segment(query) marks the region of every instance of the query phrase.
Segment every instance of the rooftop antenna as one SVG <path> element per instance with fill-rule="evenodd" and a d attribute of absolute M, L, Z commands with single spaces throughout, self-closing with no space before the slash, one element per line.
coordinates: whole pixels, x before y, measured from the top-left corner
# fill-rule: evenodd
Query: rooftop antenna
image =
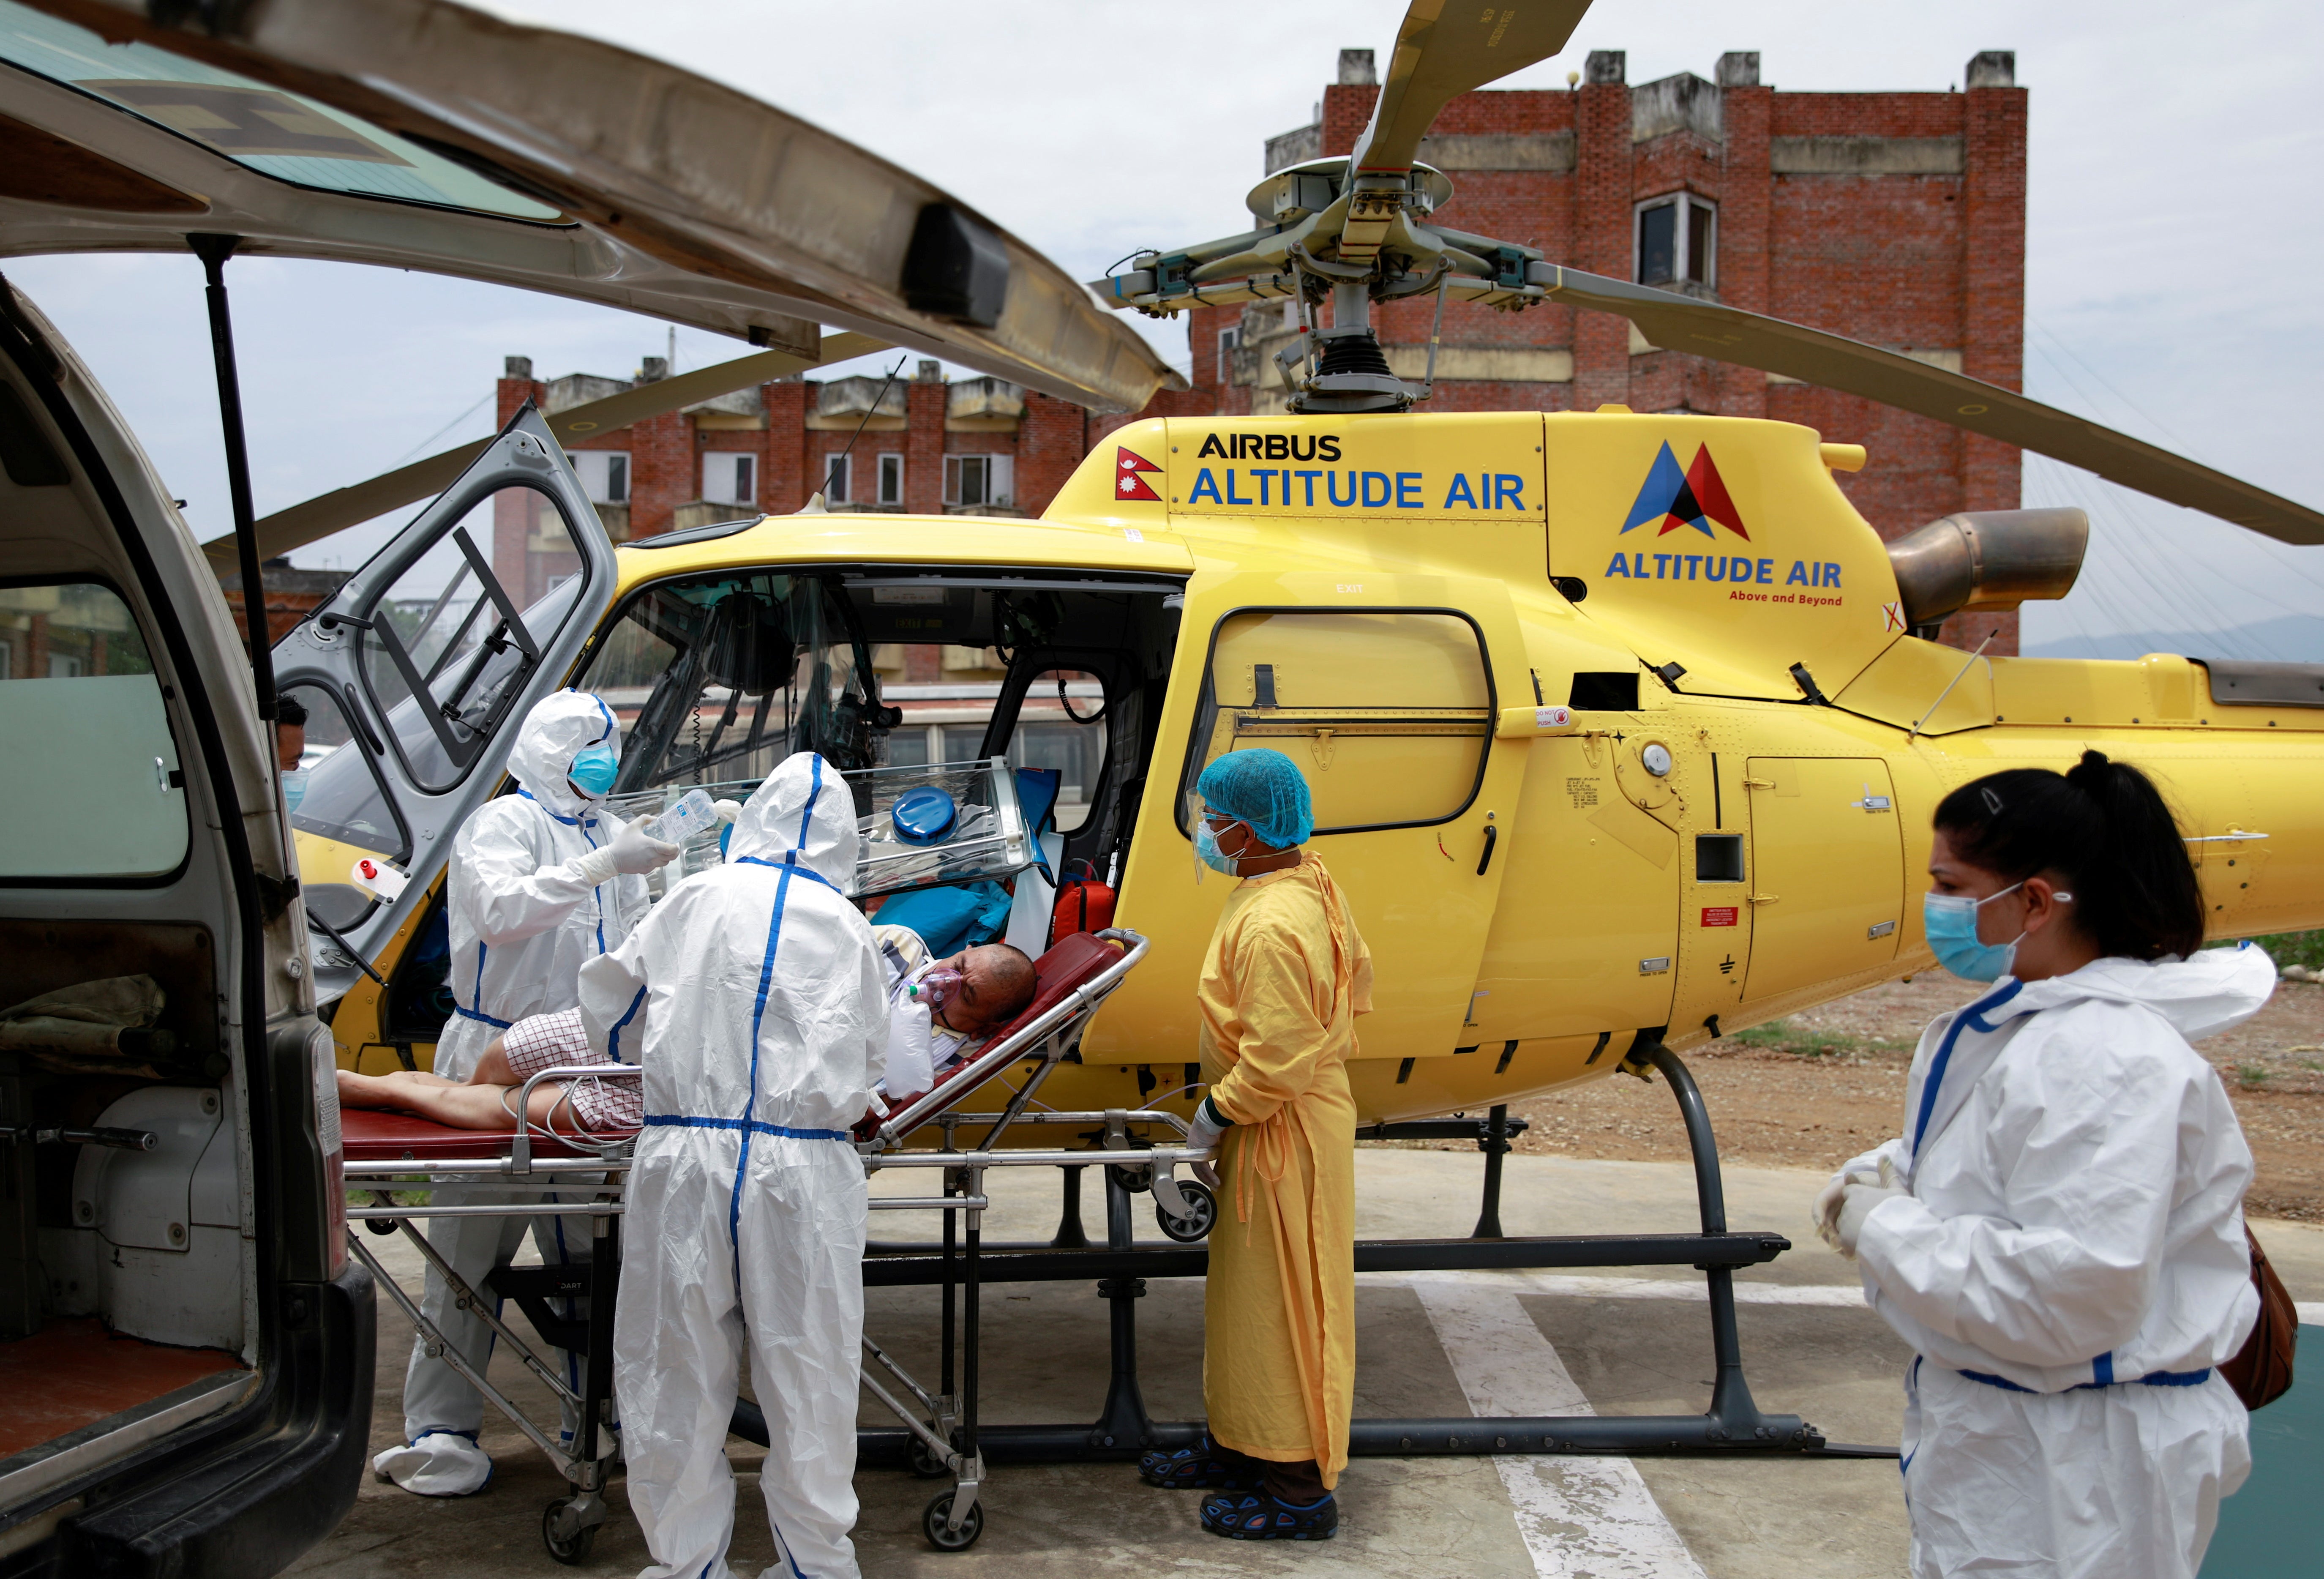
<path fill-rule="evenodd" d="M 844 465 L 853 448 L 899 372 L 905 359 L 899 356 L 898 363 L 890 370 L 881 388 L 843 450 L 833 461 L 826 472 L 824 487 L 816 492 L 810 500 L 808 509 L 810 512 L 825 497 L 840 467 Z"/>

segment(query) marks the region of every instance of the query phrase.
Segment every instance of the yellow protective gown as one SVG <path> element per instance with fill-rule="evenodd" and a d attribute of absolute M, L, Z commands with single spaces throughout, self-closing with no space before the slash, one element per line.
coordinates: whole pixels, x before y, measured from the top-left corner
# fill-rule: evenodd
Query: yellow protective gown
<path fill-rule="evenodd" d="M 1341 892 L 1312 851 L 1297 867 L 1242 881 L 1219 919 L 1199 986 L 1202 1069 L 1214 1103 L 1233 1124 L 1222 1139 L 1219 1171 L 1227 1197 L 1211 1235 L 1205 1303 L 1204 1388 L 1210 1434 L 1219 1445 L 1268 1462 L 1315 1461 L 1327 1488 L 1345 1465 L 1354 1368 L 1352 1150 L 1355 1112 L 1344 1064 L 1357 1050 L 1353 1017 L 1370 1011 L 1371 959 Z"/>

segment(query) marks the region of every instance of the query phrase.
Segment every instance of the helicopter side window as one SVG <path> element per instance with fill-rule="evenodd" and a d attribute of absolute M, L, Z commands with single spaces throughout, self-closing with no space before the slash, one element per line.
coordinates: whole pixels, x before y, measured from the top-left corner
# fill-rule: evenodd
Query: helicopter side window
<path fill-rule="evenodd" d="M 1465 617 L 1450 612 L 1265 610 L 1231 614 L 1217 628 L 1187 762 L 1179 811 L 1182 832 L 1189 829 L 1196 780 L 1204 765 L 1228 751 L 1262 745 L 1283 751 L 1299 765 L 1311 786 L 1318 835 L 1437 823 L 1459 816 L 1477 793 L 1490 742 L 1493 694 L 1480 633 Z"/>

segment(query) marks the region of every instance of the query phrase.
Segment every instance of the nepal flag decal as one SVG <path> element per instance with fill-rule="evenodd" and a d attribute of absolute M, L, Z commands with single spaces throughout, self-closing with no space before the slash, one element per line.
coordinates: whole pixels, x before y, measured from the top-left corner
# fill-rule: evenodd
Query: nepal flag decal
<path fill-rule="evenodd" d="M 1117 499 L 1159 502 L 1160 497 L 1140 473 L 1159 472 L 1161 468 L 1124 447 L 1117 447 L 1116 494 Z"/>
<path fill-rule="evenodd" d="M 1692 466 L 1683 474 L 1667 440 L 1662 446 L 1621 530 L 1625 533 L 1644 525 L 1659 522 L 1658 537 L 1687 525 L 1711 538 L 1715 536 L 1709 522 L 1717 522 L 1748 542 L 1750 539 L 1706 445 L 1699 447 Z"/>

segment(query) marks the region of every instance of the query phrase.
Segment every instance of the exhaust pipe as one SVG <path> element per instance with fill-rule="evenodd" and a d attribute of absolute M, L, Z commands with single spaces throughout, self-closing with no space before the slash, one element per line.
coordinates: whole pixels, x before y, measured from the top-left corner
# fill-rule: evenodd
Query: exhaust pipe
<path fill-rule="evenodd" d="M 1935 640 L 1944 620 L 1955 613 L 2010 612 L 2026 599 L 2054 600 L 2065 597 L 2077 581 L 2088 545 L 2089 522 L 2086 512 L 2072 507 L 2028 510 L 1956 512 L 1886 544 L 1898 585 L 1907 624 L 1914 635 Z"/>

